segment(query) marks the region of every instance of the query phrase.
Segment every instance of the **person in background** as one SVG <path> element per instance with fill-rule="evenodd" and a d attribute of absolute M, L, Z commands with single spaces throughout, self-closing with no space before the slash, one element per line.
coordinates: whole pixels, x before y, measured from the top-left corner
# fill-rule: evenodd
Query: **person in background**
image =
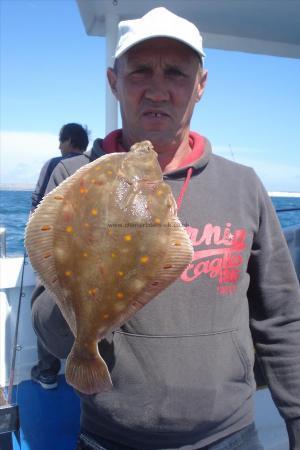
<path fill-rule="evenodd" d="M 43 198 L 52 172 L 60 161 L 74 157 L 79 155 L 86 151 L 89 141 L 87 129 L 81 125 L 76 123 L 68 123 L 63 125 L 59 133 L 59 148 L 61 152 L 61 156 L 52 158 L 45 163 L 40 172 L 39 178 L 32 196 L 31 215 L 35 209 Z M 33 381 L 37 382 L 45 389 L 52 389 L 57 387 L 58 383 L 57 378 L 61 365 L 60 360 L 47 351 L 38 338 L 37 339 L 38 363 L 31 369 L 31 377 Z M 31 301 L 33 303 L 36 297 L 42 293 L 44 289 L 42 285 L 37 285 L 33 293 Z"/>
<path fill-rule="evenodd" d="M 52 158 L 45 163 L 40 172 L 37 184 L 32 195 L 32 200 L 31 211 L 32 213 L 42 199 L 44 195 L 51 175 L 56 166 L 62 159 L 71 158 L 80 154 L 86 151 L 89 141 L 87 129 L 81 125 L 76 123 L 70 123 L 63 125 L 59 133 L 59 148 L 61 152 L 61 156 Z"/>
<path fill-rule="evenodd" d="M 255 349 L 274 400 L 286 424 L 290 442 L 290 450 L 300 450 L 300 298 L 299 285 L 286 242 L 268 194 L 253 170 L 214 154 L 207 138 L 189 128 L 195 105 L 200 101 L 207 83 L 207 70 L 203 67 L 204 53 L 200 31 L 190 22 L 161 7 L 152 10 L 139 19 L 120 22 L 114 65 L 107 72 L 109 84 L 120 105 L 122 128 L 94 142 L 92 151 L 83 156 L 59 162 L 46 188 L 51 190 L 79 167 L 104 154 L 128 150 L 136 142 L 150 140 L 155 148 L 164 177 L 177 200 L 179 219 L 184 223 L 194 248 L 193 261 L 176 281 L 138 312 L 120 328 L 100 342 L 99 350 L 109 368 L 114 388 L 109 392 L 86 395 L 77 392 L 81 400 L 81 431 L 76 449 L 129 450 L 223 450 L 227 449 L 262 450 L 254 423 L 254 396 L 256 388 L 253 370 Z M 35 301 L 32 312 L 33 327 L 47 349 L 60 357 L 66 357 L 72 348 L 73 336 L 49 293 L 45 291 Z"/>

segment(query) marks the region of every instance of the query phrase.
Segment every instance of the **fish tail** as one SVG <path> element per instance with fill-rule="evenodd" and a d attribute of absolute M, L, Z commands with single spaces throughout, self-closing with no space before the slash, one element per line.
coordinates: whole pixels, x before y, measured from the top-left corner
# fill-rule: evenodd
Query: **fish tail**
<path fill-rule="evenodd" d="M 76 340 L 66 361 L 65 375 L 67 383 L 71 385 L 76 389 L 85 394 L 93 394 L 108 391 L 112 388 L 112 381 L 106 364 L 99 354 L 98 349 L 97 342 L 90 346 L 90 348 L 82 348 Z"/>

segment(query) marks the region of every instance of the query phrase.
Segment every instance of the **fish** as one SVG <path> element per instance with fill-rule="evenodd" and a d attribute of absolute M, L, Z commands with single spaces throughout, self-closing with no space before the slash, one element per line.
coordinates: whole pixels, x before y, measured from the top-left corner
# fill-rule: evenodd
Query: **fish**
<path fill-rule="evenodd" d="M 66 360 L 65 373 L 66 381 L 77 390 L 86 394 L 105 392 L 113 388 L 110 373 L 98 350 L 98 344 L 108 333 L 117 329 L 145 305 L 176 280 L 192 260 L 193 248 L 187 232 L 177 216 L 177 206 L 169 185 L 164 181 L 156 153 L 150 141 L 142 141 L 133 145 L 128 152 L 112 153 L 105 155 L 82 167 L 46 195 L 29 219 L 25 232 L 25 244 L 31 264 L 43 284 L 54 297 L 61 312 L 75 337 L 74 344 Z"/>

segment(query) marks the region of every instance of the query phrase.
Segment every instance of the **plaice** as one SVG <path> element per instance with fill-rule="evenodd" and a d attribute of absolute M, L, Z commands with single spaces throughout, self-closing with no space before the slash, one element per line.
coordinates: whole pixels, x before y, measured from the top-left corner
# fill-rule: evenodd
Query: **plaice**
<path fill-rule="evenodd" d="M 98 342 L 110 331 L 119 327 L 160 292 L 177 279 L 192 259 L 193 251 L 188 235 L 177 217 L 175 200 L 169 187 L 164 181 L 155 151 L 148 140 L 133 145 L 128 153 L 115 153 L 104 156 L 81 168 L 46 196 L 32 215 L 26 227 L 25 243 L 31 263 L 46 288 L 54 294 L 57 304 L 75 336 L 75 341 L 66 363 L 66 381 L 83 393 L 91 394 L 108 390 L 113 386 L 107 367 L 98 350 Z"/>

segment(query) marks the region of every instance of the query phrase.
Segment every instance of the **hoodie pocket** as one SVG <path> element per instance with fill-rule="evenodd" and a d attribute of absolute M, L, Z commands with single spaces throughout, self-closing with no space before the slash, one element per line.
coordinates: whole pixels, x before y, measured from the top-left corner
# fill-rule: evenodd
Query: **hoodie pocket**
<path fill-rule="evenodd" d="M 238 331 L 236 331 L 231 333 L 232 340 L 239 355 L 242 364 L 244 368 L 245 380 L 245 382 L 250 386 L 254 385 L 253 384 L 253 372 L 254 358 L 254 354 L 253 345 L 251 349 L 251 345 L 250 342 L 245 346 L 243 345 L 238 333 Z"/>
<path fill-rule="evenodd" d="M 114 388 L 113 397 L 115 410 L 109 412 L 124 426 L 137 426 L 141 429 L 155 429 L 159 432 L 181 431 L 182 433 L 195 427 L 201 432 L 207 432 L 216 421 L 225 420 L 236 412 L 250 396 L 250 362 L 238 341 L 236 330 L 225 330 L 213 333 L 178 336 L 153 336 L 132 334 L 121 331 L 114 332 L 115 363 L 111 371 Z"/>

